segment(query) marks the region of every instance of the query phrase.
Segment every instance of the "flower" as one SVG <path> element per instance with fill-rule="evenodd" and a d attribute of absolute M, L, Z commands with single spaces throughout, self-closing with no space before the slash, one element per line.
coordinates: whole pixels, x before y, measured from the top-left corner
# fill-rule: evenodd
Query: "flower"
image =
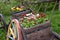
<path fill-rule="evenodd" d="M 35 16 L 38 18 L 42 17 L 38 14 Z"/>
<path fill-rule="evenodd" d="M 30 21 L 32 19 L 28 17 L 26 17 L 24 18 L 28 20 L 26 21 Z"/>
<path fill-rule="evenodd" d="M 15 6 L 17 7 L 12 7 L 11 10 L 14 11 L 22 11 L 24 8 L 24 6 Z"/>
<path fill-rule="evenodd" d="M 32 14 L 35 14 L 35 12 L 32 12 Z"/>
<path fill-rule="evenodd" d="M 45 14 L 41 13 L 40 15 L 41 17 L 45 17 Z"/>
<path fill-rule="evenodd" d="M 26 16 L 30 16 L 32 14 L 26 14 Z"/>
<path fill-rule="evenodd" d="M 23 10 L 23 8 L 16 7 L 18 8 L 15 9 L 19 11 Z"/>
<path fill-rule="evenodd" d="M 24 18 L 19 19 L 21 20 L 22 23 L 24 20 Z"/>
<path fill-rule="evenodd" d="M 31 18 L 31 20 L 35 20 L 37 19 Z"/>
<path fill-rule="evenodd" d="M 21 16 L 23 17 L 27 15 L 25 13 L 23 14 L 22 12 Z"/>
<path fill-rule="evenodd" d="M 24 6 L 20 6 L 20 8 L 24 8 Z"/>
<path fill-rule="evenodd" d="M 14 7 L 10 9 L 13 11 L 15 11 L 16 7 Z"/>
<path fill-rule="evenodd" d="M 18 6 L 17 5 L 16 10 L 20 11 L 23 10 L 24 6 Z"/>
<path fill-rule="evenodd" d="M 21 26 L 28 27 L 26 28 L 31 27 L 44 22 L 48 20 L 45 19 L 47 19 L 44 13 L 37 14 L 31 13 L 28 14 L 24 13 L 20 15 L 24 18 L 21 19 L 22 22 L 21 24 L 23 25 Z M 24 26 L 22 23 L 25 23 Z"/>

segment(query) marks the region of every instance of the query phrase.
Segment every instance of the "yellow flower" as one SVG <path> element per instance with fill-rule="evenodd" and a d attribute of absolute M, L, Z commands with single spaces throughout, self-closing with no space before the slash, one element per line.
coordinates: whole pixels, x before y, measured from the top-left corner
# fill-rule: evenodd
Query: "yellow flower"
<path fill-rule="evenodd" d="M 18 6 L 16 9 L 17 10 L 19 10 Z"/>
<path fill-rule="evenodd" d="M 22 8 L 18 8 L 17 6 L 16 10 L 20 11 L 24 9 Z"/>
<path fill-rule="evenodd" d="M 20 11 L 24 9 L 23 8 L 19 8 Z"/>
<path fill-rule="evenodd" d="M 15 11 L 15 7 L 14 7 L 10 9 L 13 11 Z"/>

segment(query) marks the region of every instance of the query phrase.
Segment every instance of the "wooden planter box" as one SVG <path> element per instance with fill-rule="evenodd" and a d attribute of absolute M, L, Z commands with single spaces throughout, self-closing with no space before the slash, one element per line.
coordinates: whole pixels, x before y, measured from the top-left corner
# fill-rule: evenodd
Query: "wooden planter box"
<path fill-rule="evenodd" d="M 55 40 L 56 37 L 59 38 L 60 38 L 60 35 L 59 37 L 56 33 L 52 33 L 51 28 L 51 26 L 50 21 L 45 21 L 47 22 L 43 23 L 33 26 L 35 27 L 24 29 L 22 27 L 23 39 L 24 40 Z M 12 15 L 12 19 L 14 19 L 14 18 L 19 20 L 20 16 L 20 14 L 19 12 L 16 16 L 16 14 Z M 58 36 L 56 36 L 56 35 L 57 35 Z"/>
<path fill-rule="evenodd" d="M 51 33 L 53 32 L 51 30 L 50 26 L 51 28 L 50 21 L 46 21 L 45 23 L 39 24 L 31 28 L 24 29 L 24 34 L 25 32 L 24 36 L 25 34 L 25 38 L 22 39 L 26 40 L 24 39 L 29 40 L 56 40 L 56 35 L 55 37 L 56 33 L 55 35 Z M 58 35 L 57 34 L 57 36 L 58 36 Z"/>
<path fill-rule="evenodd" d="M 32 28 L 25 29 L 27 37 L 27 40 L 50 40 L 52 38 L 51 34 L 50 26 L 51 28 L 50 23 L 49 21 L 46 21 L 46 23 L 39 24 L 35 26 Z M 52 39 L 52 40 L 53 40 L 54 39 Z"/>

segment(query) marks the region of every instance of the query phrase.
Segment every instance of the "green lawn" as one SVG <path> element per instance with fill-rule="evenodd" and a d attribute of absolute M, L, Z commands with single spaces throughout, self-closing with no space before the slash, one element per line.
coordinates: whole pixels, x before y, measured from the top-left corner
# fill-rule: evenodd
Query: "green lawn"
<path fill-rule="evenodd" d="M 58 11 L 54 11 L 54 13 L 47 12 L 47 14 L 51 22 L 51 26 L 52 30 L 53 30 L 60 34 L 60 12 Z"/>

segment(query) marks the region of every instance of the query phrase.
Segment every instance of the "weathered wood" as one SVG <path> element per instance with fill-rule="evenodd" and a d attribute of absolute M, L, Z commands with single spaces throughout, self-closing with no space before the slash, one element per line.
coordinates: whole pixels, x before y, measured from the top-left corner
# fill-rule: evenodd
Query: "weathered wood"
<path fill-rule="evenodd" d="M 52 34 L 56 36 L 56 37 L 60 39 L 60 35 L 53 31 L 52 30 Z"/>
<path fill-rule="evenodd" d="M 59 12 L 60 10 L 60 0 L 59 2 Z"/>
<path fill-rule="evenodd" d="M 28 34 L 32 33 L 36 31 L 39 31 L 41 27 L 43 29 L 50 27 L 50 21 L 46 21 L 45 23 L 39 24 L 31 28 L 25 29 L 26 33 Z"/>
<path fill-rule="evenodd" d="M 47 1 L 52 1 L 50 0 L 37 0 L 42 2 Z"/>
<path fill-rule="evenodd" d="M 32 4 L 36 4 L 44 2 L 49 2 L 47 3 L 51 2 L 55 2 L 59 0 L 39 0 L 37 1 L 32 2 L 26 1 L 29 5 L 29 3 Z"/>

